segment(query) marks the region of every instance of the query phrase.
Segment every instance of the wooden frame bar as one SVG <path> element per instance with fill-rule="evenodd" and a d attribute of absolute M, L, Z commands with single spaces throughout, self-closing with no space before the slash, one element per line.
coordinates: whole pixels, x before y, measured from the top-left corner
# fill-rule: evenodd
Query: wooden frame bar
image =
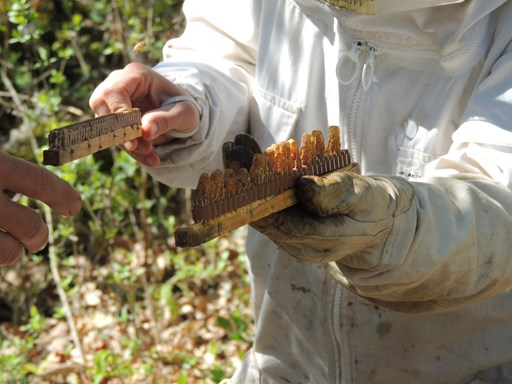
<path fill-rule="evenodd" d="M 124 143 L 142 136 L 141 117 L 141 112 L 137 109 L 132 109 L 127 111 L 116 113 L 90 119 L 51 131 L 48 137 L 49 145 L 49 149 L 43 152 L 43 164 L 58 166 L 84 157 L 110 147 Z"/>
<path fill-rule="evenodd" d="M 233 211 L 212 219 L 207 222 L 202 222 L 196 223 L 191 226 L 176 229 L 174 235 L 176 245 L 180 247 L 194 247 L 220 236 L 225 235 L 238 228 L 283 210 L 297 203 L 297 199 L 295 189 L 291 188 L 277 195 L 271 196 L 254 202 Z M 353 163 L 341 168 L 341 170 L 351 172 L 358 172 L 358 163 Z"/>

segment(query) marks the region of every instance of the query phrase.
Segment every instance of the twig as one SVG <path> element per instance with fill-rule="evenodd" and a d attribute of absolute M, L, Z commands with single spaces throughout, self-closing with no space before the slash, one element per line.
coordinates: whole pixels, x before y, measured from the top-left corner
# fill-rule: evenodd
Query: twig
<path fill-rule="evenodd" d="M 51 274 L 55 282 L 57 291 L 66 316 L 66 320 L 67 320 L 73 342 L 76 348 L 82 365 L 86 364 L 85 358 L 80 340 L 70 306 L 65 292 L 62 286 L 62 283 L 58 268 L 58 262 L 56 248 L 53 235 L 53 222 L 50 208 L 45 205 L 44 208 L 46 222 L 49 228 L 49 257 Z"/>
<path fill-rule="evenodd" d="M 66 294 L 62 286 L 62 283 L 58 269 L 57 253 L 53 235 L 53 221 L 51 211 L 49 207 L 41 203 L 44 208 L 46 222 L 49 228 L 49 237 L 48 241 L 49 247 L 49 257 L 51 274 L 55 282 L 57 291 L 62 305 L 64 309 L 66 317 L 73 341 L 78 351 L 78 354 L 82 364 L 85 365 L 85 358 L 72 313 Z M 31 121 L 27 118 L 28 112 L 27 107 L 22 104 L 20 97 L 14 86 L 3 69 L 0 72 L 0 76 L 12 98 L 21 113 L 23 122 L 28 127 Z M 30 135 L 30 140 L 35 159 L 39 159 L 38 154 L 38 149 L 36 140 L 32 130 L 29 129 Z"/>
<path fill-rule="evenodd" d="M 12 94 L 9 92 L 4 91 L 0 91 L 0 97 L 12 98 Z M 28 95 L 20 94 L 18 95 L 20 100 L 28 100 L 31 98 Z M 3 77 L 2 80 L 4 80 Z"/>
<path fill-rule="evenodd" d="M 9 109 L 14 109 L 19 108 L 19 105 L 2 99 L 12 99 L 12 93 L 4 91 L 0 91 L 0 104 Z M 60 107 L 69 113 L 79 117 L 84 116 L 84 111 L 74 106 L 70 105 L 66 105 L 62 104 Z M 30 101 L 31 97 L 27 95 L 18 93 L 17 95 L 20 101 Z"/>
<path fill-rule="evenodd" d="M 42 372 L 37 376 L 48 378 L 52 378 L 59 375 L 67 375 L 71 373 L 78 373 L 84 371 L 84 366 L 73 362 L 69 363 L 60 364 L 56 366 L 51 367 Z"/>
<path fill-rule="evenodd" d="M 71 42 L 73 50 L 74 50 L 75 54 L 80 66 L 83 75 L 85 79 L 89 79 L 90 75 L 90 71 L 87 65 L 87 63 L 80 49 L 80 47 L 78 43 L 76 38 L 74 38 Z"/>
<path fill-rule="evenodd" d="M 150 0 L 150 5 L 148 9 L 148 14 L 146 26 L 146 35 L 148 39 L 148 41 L 153 41 L 154 37 L 153 28 L 154 8 L 154 0 Z"/>
<path fill-rule="evenodd" d="M 9 78 L 8 77 L 4 69 L 2 68 L 0 72 L 0 76 L 2 80 L 12 99 L 16 106 L 22 114 L 24 117 L 26 114 L 27 110 L 26 108 L 21 101 L 21 98 L 19 94 L 16 90 L 13 84 Z"/>
<path fill-rule="evenodd" d="M 114 16 L 114 21 L 116 28 L 119 32 L 119 36 L 124 48 L 122 51 L 123 59 L 125 63 L 131 62 L 135 61 L 135 58 L 133 50 L 127 49 L 128 45 L 126 33 L 124 26 L 122 14 L 119 5 L 114 1 L 112 1 L 112 6 L 111 11 Z"/>

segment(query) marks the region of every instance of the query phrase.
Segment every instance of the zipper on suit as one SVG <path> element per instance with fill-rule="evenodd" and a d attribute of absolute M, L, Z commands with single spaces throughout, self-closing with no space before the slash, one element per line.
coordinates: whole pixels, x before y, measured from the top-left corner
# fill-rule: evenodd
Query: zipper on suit
<path fill-rule="evenodd" d="M 373 71 L 376 57 L 380 54 L 404 58 L 436 58 L 442 66 L 448 70 L 456 70 L 460 64 L 467 60 L 477 53 L 487 34 L 490 21 L 488 16 L 478 23 L 470 45 L 464 49 L 458 51 L 446 56 L 442 56 L 439 51 L 435 50 L 407 48 L 384 48 L 378 47 L 364 40 L 354 40 L 350 51 L 344 52 L 339 56 L 336 70 L 339 83 L 348 85 L 358 81 L 349 110 L 347 131 L 348 139 L 348 147 L 354 162 L 360 162 L 360 157 L 357 150 L 356 131 L 359 111 L 364 92 L 369 88 L 373 79 Z M 347 377 L 344 373 L 345 365 L 345 358 L 343 353 L 344 345 L 341 323 L 344 290 L 340 283 L 335 283 L 332 316 L 333 334 L 338 352 L 336 382 L 338 384 L 346 384 Z M 347 76 L 341 72 L 348 59 L 355 71 Z"/>
<path fill-rule="evenodd" d="M 378 48 L 362 40 L 355 40 L 350 51 L 343 54 L 339 57 L 336 70 L 339 82 L 343 84 L 349 84 L 357 80 L 357 85 L 352 100 L 349 111 L 347 133 L 349 150 L 351 155 L 352 161 L 359 162 L 356 139 L 356 132 L 358 113 L 363 94 L 368 88 L 372 82 L 374 59 L 379 53 Z M 336 379 L 336 384 L 346 384 L 346 377 L 344 373 L 345 368 L 344 345 L 341 323 L 343 296 L 344 291 L 340 283 L 335 283 L 332 317 L 333 332 L 334 338 L 338 352 Z M 347 80 L 342 78 L 341 72 L 345 58 L 351 61 L 356 65 L 354 71 Z"/>
<path fill-rule="evenodd" d="M 357 81 L 356 88 L 349 111 L 347 132 L 348 140 L 348 148 L 354 161 L 360 163 L 360 157 L 357 148 L 356 137 L 357 119 L 361 101 L 364 93 L 370 86 L 373 79 L 373 74 L 375 63 L 375 58 L 381 54 L 406 59 L 409 58 L 430 58 L 437 59 L 443 68 L 454 71 L 463 63 L 477 53 L 486 37 L 489 28 L 490 18 L 486 17 L 477 23 L 470 45 L 464 48 L 448 55 L 444 56 L 436 49 L 395 48 L 379 47 L 365 40 L 357 39 L 353 41 L 351 50 L 347 52 L 342 52 L 339 57 L 336 70 L 338 79 L 341 84 L 347 85 Z M 345 65 L 350 63 L 353 68 L 353 72 L 348 76 L 343 73 Z"/>
<path fill-rule="evenodd" d="M 362 80 L 359 80 L 352 101 L 349 113 L 347 132 L 349 148 L 349 150 L 353 162 L 359 162 L 359 154 L 357 150 L 356 136 L 356 132 L 358 112 L 360 105 L 363 92 Z"/>
<path fill-rule="evenodd" d="M 339 57 L 336 70 L 338 79 L 341 84 L 347 85 L 357 81 L 356 88 L 349 111 L 347 132 L 348 140 L 348 147 L 352 158 L 355 162 L 359 161 L 359 155 L 357 150 L 356 137 L 357 118 L 360 105 L 363 94 L 369 87 L 373 79 L 373 74 L 375 59 L 380 52 L 377 47 L 363 40 L 354 40 L 350 51 L 341 53 Z M 343 71 L 349 67 L 353 67 L 353 72 L 347 76 Z"/>
<path fill-rule="evenodd" d="M 336 383 L 339 384 L 346 384 L 344 373 L 345 363 L 344 358 L 343 347 L 343 342 L 341 322 L 341 312 L 342 300 L 343 288 L 339 283 L 335 282 L 335 288 L 333 306 L 332 318 L 333 330 L 334 338 L 337 345 L 339 358 L 337 362 Z"/>

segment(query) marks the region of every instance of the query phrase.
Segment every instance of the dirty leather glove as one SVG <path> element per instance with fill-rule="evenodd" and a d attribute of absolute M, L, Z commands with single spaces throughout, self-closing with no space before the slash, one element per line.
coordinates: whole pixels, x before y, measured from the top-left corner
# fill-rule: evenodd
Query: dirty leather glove
<path fill-rule="evenodd" d="M 250 225 L 267 236 L 288 253 L 304 261 L 313 262 L 323 262 L 338 261 L 343 258 L 343 264 L 356 268 L 371 268 L 379 263 L 386 252 L 390 252 L 398 236 L 402 246 L 411 244 L 415 230 L 416 222 L 416 208 L 413 188 L 405 179 L 394 177 L 368 177 L 345 171 L 336 171 L 323 176 L 304 176 L 297 181 L 296 188 L 299 204 L 259 220 Z"/>

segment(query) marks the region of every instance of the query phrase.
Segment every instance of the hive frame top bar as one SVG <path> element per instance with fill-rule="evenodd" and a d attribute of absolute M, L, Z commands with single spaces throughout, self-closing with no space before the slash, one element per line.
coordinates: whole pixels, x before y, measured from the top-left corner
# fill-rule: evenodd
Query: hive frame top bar
<path fill-rule="evenodd" d="M 124 111 L 110 114 L 86 120 L 53 130 L 48 134 L 49 149 L 43 152 L 43 164 L 48 165 L 60 165 L 89 155 L 110 147 L 114 145 L 118 145 L 136 138 L 142 136 L 141 121 L 141 113 L 139 109 L 131 109 Z"/>
<path fill-rule="evenodd" d="M 242 167 L 237 170 L 229 169 L 223 171 L 217 170 L 210 174 L 202 173 L 192 197 L 192 216 L 195 222 L 192 226 L 176 229 L 174 236 L 176 245 L 182 247 L 193 247 L 219 236 L 226 234 L 240 227 L 287 208 L 297 203 L 294 185 L 297 179 L 306 175 L 322 175 L 337 170 L 358 172 L 358 164 L 352 163 L 349 151 L 340 148 L 340 136 L 339 127 L 332 125 L 329 129 L 329 138 L 326 146 L 321 131 L 316 130 L 309 134 L 303 135 L 300 149 L 294 140 L 275 144 L 268 148 L 262 153 L 254 155 L 250 169 Z M 231 145 L 225 147 L 234 150 Z"/>

